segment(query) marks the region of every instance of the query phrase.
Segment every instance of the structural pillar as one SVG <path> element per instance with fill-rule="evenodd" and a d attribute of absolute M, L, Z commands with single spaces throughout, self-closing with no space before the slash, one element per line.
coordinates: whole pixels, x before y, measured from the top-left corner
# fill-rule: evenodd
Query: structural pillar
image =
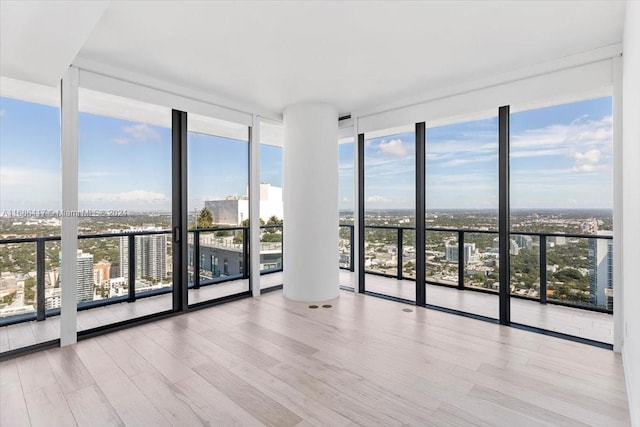
<path fill-rule="evenodd" d="M 71 345 L 77 343 L 77 279 L 78 219 L 77 215 L 78 207 L 78 94 L 79 78 L 78 69 L 70 67 L 64 75 L 61 85 L 61 148 L 62 202 L 61 255 L 60 269 L 61 289 L 60 340 L 62 346 Z"/>
<path fill-rule="evenodd" d="M 329 300 L 339 296 L 338 234 L 339 218 L 338 195 L 338 111 L 328 104 L 309 104 L 299 104 L 288 107 L 284 112 L 284 172 L 283 199 L 284 205 L 283 286 L 284 296 L 295 301 L 316 302 Z"/>

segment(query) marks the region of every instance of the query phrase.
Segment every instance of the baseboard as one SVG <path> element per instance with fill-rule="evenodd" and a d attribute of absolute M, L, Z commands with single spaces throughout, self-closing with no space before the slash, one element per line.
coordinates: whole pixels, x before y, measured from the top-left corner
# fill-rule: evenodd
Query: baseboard
<path fill-rule="evenodd" d="M 638 379 L 640 376 L 640 372 L 637 373 L 633 371 L 638 368 L 638 363 L 633 363 L 630 356 L 627 356 L 627 351 L 625 351 L 625 346 L 623 343 L 622 350 L 622 357 L 625 382 L 626 387 L 628 404 L 629 408 L 631 424 L 632 427 L 640 427 L 640 396 L 634 396 L 631 378 Z M 640 383 L 634 388 L 636 389 L 640 388 Z"/>

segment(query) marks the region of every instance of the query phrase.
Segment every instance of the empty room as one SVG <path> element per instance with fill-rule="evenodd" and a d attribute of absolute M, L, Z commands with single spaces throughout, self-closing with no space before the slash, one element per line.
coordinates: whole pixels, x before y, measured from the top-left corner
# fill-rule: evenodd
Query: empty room
<path fill-rule="evenodd" d="M 625 426 L 640 427 L 640 289 L 636 267 L 640 246 L 640 1 L 552 1 L 141 1 L 0 1 L 0 426 Z"/>

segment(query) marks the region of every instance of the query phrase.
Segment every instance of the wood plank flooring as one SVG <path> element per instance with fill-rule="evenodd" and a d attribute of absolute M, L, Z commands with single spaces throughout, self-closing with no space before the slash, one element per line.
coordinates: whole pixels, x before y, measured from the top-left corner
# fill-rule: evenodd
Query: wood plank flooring
<path fill-rule="evenodd" d="M 511 298 L 511 321 L 517 323 L 597 341 L 612 344 L 614 340 L 613 331 L 614 323 L 612 314 L 596 312 L 575 308 L 550 304 L 541 304 L 537 302 L 516 298 Z M 471 291 L 460 291 L 455 288 L 431 285 L 427 284 L 426 289 L 427 300 L 430 304 L 496 319 L 499 317 L 499 308 L 498 295 Z M 366 274 L 365 279 L 365 290 L 415 301 L 415 281 L 401 280 L 370 274 Z M 341 269 L 340 276 L 340 283 L 347 286 L 353 286 L 353 273 Z"/>
<path fill-rule="evenodd" d="M 124 302 L 80 311 L 77 314 L 78 332 L 137 318 L 165 311 L 172 310 L 172 297 L 169 293 L 155 296 L 136 299 L 135 303 Z M 41 322 L 33 321 L 0 327 L 0 353 L 57 339 L 60 337 L 60 316 L 52 316 Z M 226 282 L 210 286 L 204 286 L 198 289 L 189 289 L 189 305 L 243 292 L 249 290 L 249 283 L 247 279 Z M 277 272 L 261 276 L 261 289 L 282 284 L 282 272 Z"/>
<path fill-rule="evenodd" d="M 272 292 L 255 299 L 249 298 L 85 340 L 73 346 L 48 350 L 0 363 L 0 426 L 46 425 L 211 426 L 408 426 L 629 426 L 628 412 L 621 358 L 611 351 L 427 309 L 412 307 L 385 300 L 344 292 L 328 308 L 310 309 L 306 304 L 287 301 L 280 292 Z"/>

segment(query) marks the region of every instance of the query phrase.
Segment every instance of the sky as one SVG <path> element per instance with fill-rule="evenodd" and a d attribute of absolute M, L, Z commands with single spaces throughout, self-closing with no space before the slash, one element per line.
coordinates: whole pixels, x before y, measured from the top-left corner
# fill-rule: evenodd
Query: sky
<path fill-rule="evenodd" d="M 607 97 L 528 111 L 513 113 L 510 120 L 511 136 L 510 147 L 511 207 L 517 209 L 540 208 L 559 209 L 612 208 L 613 199 L 611 98 Z M 441 209 L 498 209 L 498 121 L 497 117 L 431 128 L 426 130 L 426 196 L 427 210 Z M 367 209 L 411 208 L 414 204 L 415 142 L 414 131 L 365 140 L 365 200 Z M 353 183 L 349 181 L 353 173 L 353 143 L 340 145 L 340 209 L 353 209 Z"/>
<path fill-rule="evenodd" d="M 516 208 L 612 208 L 612 143 L 611 98 L 601 98 L 511 114 L 511 207 Z M 168 128 L 80 112 L 79 122 L 79 209 L 124 209 L 133 211 L 169 210 L 171 205 L 171 132 Z M 58 209 L 60 205 L 60 133 L 59 109 L 2 97 L 0 101 L 0 211 L 12 209 Z M 497 117 L 426 129 L 427 209 L 497 209 Z M 247 142 L 190 132 L 188 138 L 188 197 L 190 210 L 202 208 L 204 201 L 246 194 L 248 170 Z M 414 133 L 410 132 L 365 140 L 365 193 L 367 209 L 411 208 L 414 203 Z M 353 143 L 339 145 L 340 183 L 340 209 L 353 209 Z M 282 187 L 282 148 L 261 145 L 261 181 Z"/>
<path fill-rule="evenodd" d="M 167 128 L 81 112 L 79 116 L 79 142 L 78 153 L 79 175 L 79 209 L 148 211 L 155 210 L 167 211 L 171 209 L 171 130 Z M 2 97 L 0 104 L 0 210 L 17 209 L 59 209 L 61 204 L 60 167 L 60 129 L 58 108 L 21 101 Z M 189 210 L 198 209 L 204 206 L 204 200 L 220 199 L 232 195 L 245 195 L 248 183 L 248 144 L 244 141 L 188 132 L 188 176 Z M 282 187 L 282 149 L 277 147 L 261 145 L 261 181 Z"/>

